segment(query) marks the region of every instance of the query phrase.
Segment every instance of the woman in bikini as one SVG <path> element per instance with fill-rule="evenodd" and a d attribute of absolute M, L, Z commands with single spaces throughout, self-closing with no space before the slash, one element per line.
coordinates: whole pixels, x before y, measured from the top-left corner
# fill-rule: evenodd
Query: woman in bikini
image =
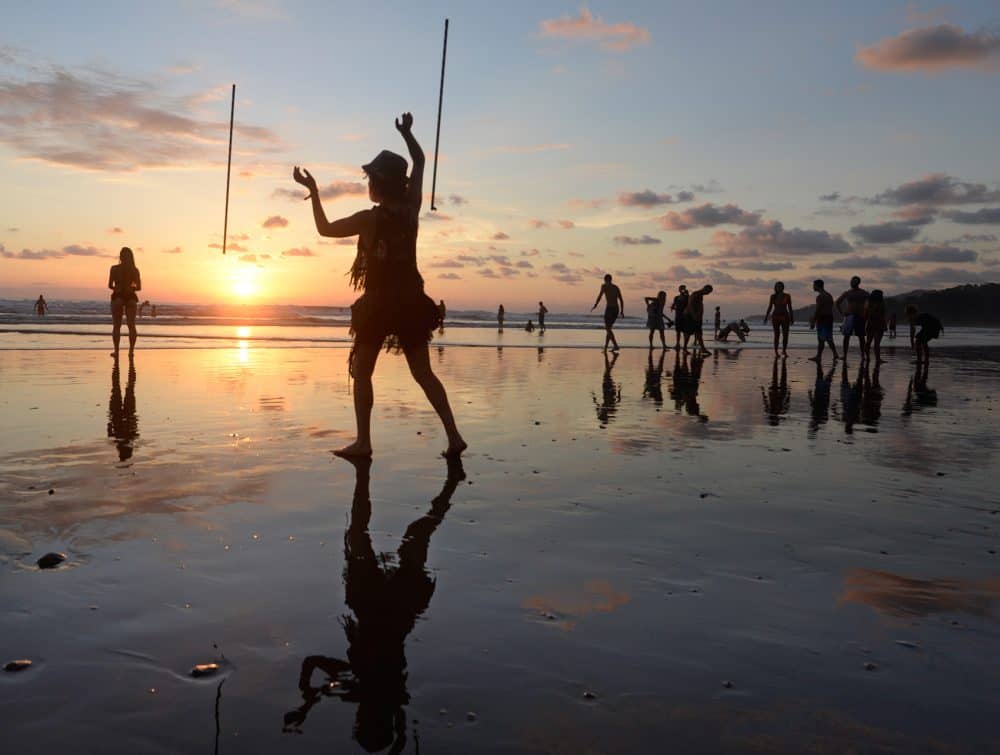
<path fill-rule="evenodd" d="M 309 191 L 317 230 L 320 235 L 335 238 L 358 236 L 357 255 L 350 272 L 352 286 L 365 292 L 352 306 L 351 329 L 354 340 L 349 359 L 349 371 L 355 381 L 354 402 L 358 434 L 356 442 L 334 452 L 344 457 L 368 457 L 372 452 L 370 425 L 373 397 L 372 376 L 381 348 L 405 353 L 410 370 L 442 421 L 449 442 L 444 456 L 459 456 L 468 447 L 457 428 L 445 389 L 430 367 L 428 344 L 440 320 L 437 305 L 424 292 L 424 283 L 416 265 L 416 244 L 422 196 L 424 153 L 412 133 L 413 115 L 405 112 L 395 123 L 407 145 L 414 166 L 408 179 L 406 158 L 389 151 L 383 151 L 363 169 L 369 181 L 369 196 L 376 206 L 332 222 L 328 221 L 321 203 L 316 181 L 307 170 L 295 167 L 292 177 Z"/>
<path fill-rule="evenodd" d="M 122 247 L 119 257 L 120 262 L 110 268 L 108 286 L 111 291 L 111 309 L 113 321 L 113 337 L 114 350 L 111 354 L 116 360 L 119 355 L 119 347 L 122 318 L 126 318 L 129 335 L 129 358 L 133 357 L 137 334 L 135 323 L 138 299 L 137 292 L 142 289 L 140 273 L 135 264 L 133 252 L 129 247 Z"/>
<path fill-rule="evenodd" d="M 783 356 L 787 357 L 787 347 L 790 326 L 793 322 L 793 310 L 790 295 L 784 292 L 784 283 L 780 281 L 775 283 L 774 289 L 775 293 L 771 295 L 764 319 L 765 325 L 770 317 L 773 326 L 774 336 L 774 354 L 779 355 L 779 336 L 781 337 Z"/>

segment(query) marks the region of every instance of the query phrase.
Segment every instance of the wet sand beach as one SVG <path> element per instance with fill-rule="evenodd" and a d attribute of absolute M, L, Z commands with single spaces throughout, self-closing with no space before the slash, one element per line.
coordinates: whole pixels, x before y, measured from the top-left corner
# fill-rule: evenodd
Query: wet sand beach
<path fill-rule="evenodd" d="M 889 346 L 877 376 L 853 359 L 817 369 L 804 348 L 782 362 L 763 350 L 717 349 L 704 361 L 627 348 L 616 359 L 585 349 L 432 347 L 432 363 L 446 385 L 470 450 L 459 470 L 437 456 L 446 444 L 437 419 L 400 358 L 382 357 L 376 372 L 372 465 L 349 464 L 329 453 L 352 438 L 354 422 L 344 348 L 273 349 L 244 345 L 228 348 L 142 350 L 115 369 L 105 350 L 0 350 L 0 598 L 0 663 L 30 658 L 29 669 L 0 673 L 3 752 L 234 753 L 391 751 L 440 753 L 545 752 L 996 752 L 994 714 L 1000 704 L 1000 559 L 998 471 L 1000 347 L 936 349 L 927 375 L 917 371 L 908 348 Z M 68 556 L 56 569 L 38 569 L 35 561 L 50 551 Z M 218 663 L 192 677 L 194 665 Z"/>

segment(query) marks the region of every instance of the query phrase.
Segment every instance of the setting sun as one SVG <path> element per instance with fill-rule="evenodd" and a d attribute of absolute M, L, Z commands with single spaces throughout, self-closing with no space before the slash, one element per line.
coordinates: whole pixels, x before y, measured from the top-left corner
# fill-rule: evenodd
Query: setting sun
<path fill-rule="evenodd" d="M 256 268 L 250 267 L 237 271 L 231 285 L 233 293 L 239 298 L 243 300 L 251 298 L 257 294 L 259 289 L 256 279 Z"/>

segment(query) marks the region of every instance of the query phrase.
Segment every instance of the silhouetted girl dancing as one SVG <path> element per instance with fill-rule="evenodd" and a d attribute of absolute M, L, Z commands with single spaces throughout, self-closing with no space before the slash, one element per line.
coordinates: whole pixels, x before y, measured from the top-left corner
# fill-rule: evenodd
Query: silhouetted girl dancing
<path fill-rule="evenodd" d="M 365 292 L 352 306 L 351 327 L 354 342 L 349 359 L 350 373 L 355 380 L 354 402 L 358 434 L 356 442 L 334 452 L 345 457 L 371 456 L 370 420 L 373 403 L 372 375 L 381 348 L 403 351 L 412 374 L 441 419 L 449 442 L 445 456 L 459 456 L 467 447 L 456 426 L 444 387 L 432 371 L 429 358 L 428 344 L 439 321 L 438 306 L 424 292 L 424 283 L 416 264 L 416 247 L 425 155 L 411 132 L 413 118 L 408 112 L 394 123 L 406 142 L 414 166 L 408 180 L 406 159 L 390 151 L 382 151 L 363 169 L 369 181 L 369 196 L 376 206 L 329 223 L 322 207 L 316 182 L 307 170 L 294 167 L 293 178 L 309 190 L 318 234 L 329 237 L 359 236 L 356 258 L 350 272 L 352 286 Z"/>
<path fill-rule="evenodd" d="M 135 322 L 138 299 L 136 292 L 141 290 L 141 280 L 139 271 L 135 264 L 133 252 L 129 247 L 123 247 L 120 251 L 120 262 L 110 268 L 108 286 L 111 291 L 111 308 L 113 320 L 113 340 L 114 348 L 113 357 L 118 358 L 119 350 L 120 333 L 123 315 L 126 317 L 129 334 L 129 358 L 133 356 L 137 334 Z"/>

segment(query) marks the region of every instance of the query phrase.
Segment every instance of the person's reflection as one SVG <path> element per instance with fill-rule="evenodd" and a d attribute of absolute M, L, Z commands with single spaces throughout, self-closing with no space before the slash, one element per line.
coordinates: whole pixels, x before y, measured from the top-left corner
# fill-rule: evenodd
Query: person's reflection
<path fill-rule="evenodd" d="M 108 414 L 107 434 L 109 438 L 113 439 L 119 455 L 119 460 L 125 462 L 133 456 L 133 440 L 139 436 L 135 394 L 136 374 L 134 360 L 130 358 L 124 399 L 121 392 L 119 359 L 115 358 L 113 366 Z"/>
<path fill-rule="evenodd" d="M 864 387 L 861 404 L 861 420 L 863 424 L 873 428 L 877 427 L 881 414 L 881 409 L 884 396 L 884 392 L 880 384 L 880 374 L 881 362 L 876 362 L 873 370 L 869 370 L 869 362 L 866 360 L 864 371 Z"/>
<path fill-rule="evenodd" d="M 848 378 L 848 366 L 845 359 L 841 374 L 841 403 L 840 410 L 846 433 L 852 434 L 854 426 L 860 419 L 861 403 L 863 384 L 864 363 L 860 364 L 855 382 L 851 383 Z"/>
<path fill-rule="evenodd" d="M 937 406 L 938 400 L 937 391 L 927 385 L 929 366 L 927 362 L 917 363 L 915 372 L 909 383 L 902 413 L 906 417 L 910 416 L 914 411 L 918 411 L 924 408 Z"/>
<path fill-rule="evenodd" d="M 324 656 L 308 656 L 303 660 L 298 683 L 304 703 L 284 716 L 283 731 L 299 731 L 311 709 L 325 696 L 357 704 L 352 737 L 369 753 L 389 748 L 390 753 L 400 753 L 406 745 L 406 719 L 404 707 L 409 701 L 405 641 L 417 619 L 428 606 L 437 584 L 425 568 L 430 538 L 450 507 L 450 499 L 465 475 L 460 458 L 448 459 L 448 476 L 441 492 L 432 502 L 429 512 L 409 524 L 396 554 L 376 553 L 367 527 L 371 518 L 370 479 L 370 459 L 350 459 L 356 470 L 356 482 L 350 519 L 344 538 L 345 563 L 344 575 L 346 605 L 354 613 L 341 618 L 348 644 L 347 660 Z M 314 687 L 312 677 L 317 668 L 326 675 L 326 680 Z"/>
<path fill-rule="evenodd" d="M 648 355 L 648 362 L 645 375 L 645 383 L 644 387 L 643 398 L 651 398 L 658 408 L 663 404 L 662 381 L 663 366 L 666 350 L 660 350 L 655 367 L 653 359 L 653 350 L 650 349 Z"/>
<path fill-rule="evenodd" d="M 832 382 L 836 367 L 832 366 L 824 376 L 822 365 L 817 361 L 815 384 L 813 390 L 808 393 L 811 409 L 811 419 L 809 427 L 810 435 L 814 435 L 821 425 L 825 424 L 829 418 Z"/>
<path fill-rule="evenodd" d="M 609 360 L 608 351 L 603 352 L 605 367 L 602 382 L 602 401 L 598 402 L 597 396 L 593 394 L 593 399 L 596 409 L 600 427 L 605 428 L 612 420 L 617 411 L 617 407 L 621 400 L 621 386 L 613 381 L 612 370 L 619 357 L 619 353 L 614 351 Z"/>
<path fill-rule="evenodd" d="M 790 399 L 787 375 L 787 360 L 775 356 L 772 367 L 772 379 L 770 385 L 766 391 L 762 385 L 761 390 L 765 412 L 768 416 L 769 424 L 775 427 L 779 424 L 783 415 L 787 413 L 790 405 Z M 780 363 L 780 381 L 779 378 L 779 361 Z"/>
<path fill-rule="evenodd" d="M 691 416 L 696 416 L 703 422 L 708 420 L 707 416 L 701 413 L 698 401 L 698 392 L 703 363 L 703 359 L 699 356 L 692 356 L 689 368 L 687 352 L 680 354 L 675 351 L 675 361 L 670 390 L 670 394 L 676 408 L 679 412 L 682 408 Z"/>
<path fill-rule="evenodd" d="M 545 353 L 544 349 L 545 348 L 541 346 L 537 348 L 537 360 L 539 364 L 543 362 Z"/>

